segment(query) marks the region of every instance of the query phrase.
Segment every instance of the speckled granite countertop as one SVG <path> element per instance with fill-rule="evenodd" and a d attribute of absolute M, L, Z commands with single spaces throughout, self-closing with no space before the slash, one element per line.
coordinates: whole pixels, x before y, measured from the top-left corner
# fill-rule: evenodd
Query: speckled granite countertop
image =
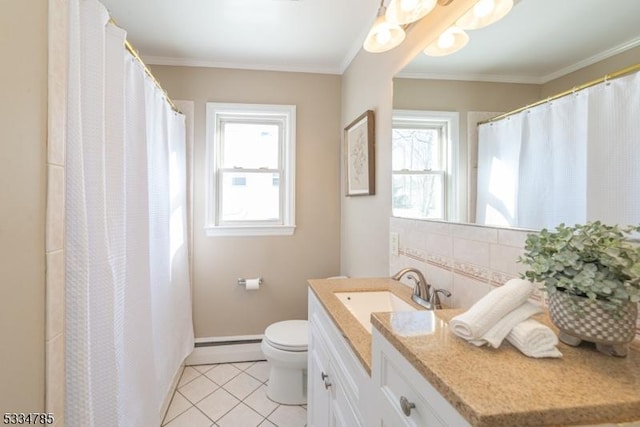
<path fill-rule="evenodd" d="M 640 420 L 640 352 L 631 350 L 626 358 L 617 358 L 603 355 L 587 345 L 576 349 L 560 343 L 559 348 L 565 356 L 561 359 L 534 359 L 526 357 L 506 342 L 498 349 L 475 347 L 453 335 L 448 327 L 448 321 L 462 310 L 439 310 L 433 317 L 430 312 L 380 313 L 372 314 L 372 323 L 441 394 L 474 426 L 557 426 L 625 422 Z M 310 286 L 360 359 L 367 372 L 371 373 L 371 337 L 332 293 L 337 291 L 388 290 L 409 301 L 412 290 L 390 279 L 324 279 L 309 281 Z M 537 319 L 550 325 L 547 316 L 538 315 Z"/>

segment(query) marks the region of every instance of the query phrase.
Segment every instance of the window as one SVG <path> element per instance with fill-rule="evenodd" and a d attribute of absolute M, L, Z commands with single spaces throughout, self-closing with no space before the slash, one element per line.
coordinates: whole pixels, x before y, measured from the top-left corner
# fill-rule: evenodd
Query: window
<path fill-rule="evenodd" d="M 207 103 L 207 173 L 206 230 L 208 235 L 292 235 L 295 227 L 294 183 L 295 175 L 295 106 L 282 105 L 231 104 Z"/>
<path fill-rule="evenodd" d="M 394 216 L 421 219 L 450 219 L 450 212 L 454 210 L 453 202 L 454 184 L 451 177 L 452 139 L 453 129 L 457 129 L 457 113 L 406 111 L 395 111 L 393 118 L 392 141 L 392 210 Z"/>

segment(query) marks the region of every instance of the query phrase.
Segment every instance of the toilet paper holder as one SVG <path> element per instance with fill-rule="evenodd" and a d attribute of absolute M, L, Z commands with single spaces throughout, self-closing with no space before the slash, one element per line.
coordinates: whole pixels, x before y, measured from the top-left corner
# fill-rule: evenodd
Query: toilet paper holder
<path fill-rule="evenodd" d="M 240 286 L 246 286 L 246 280 L 248 279 L 242 278 L 238 278 L 237 280 L 237 284 Z M 262 285 L 263 281 L 262 277 L 257 277 L 259 285 Z"/>

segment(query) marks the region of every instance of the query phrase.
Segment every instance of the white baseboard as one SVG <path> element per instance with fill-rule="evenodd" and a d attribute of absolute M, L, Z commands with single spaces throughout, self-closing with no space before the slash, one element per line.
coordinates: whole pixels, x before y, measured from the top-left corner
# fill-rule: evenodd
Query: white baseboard
<path fill-rule="evenodd" d="M 266 360 L 262 352 L 260 342 L 246 342 L 263 338 L 260 336 L 235 336 L 233 337 L 222 337 L 200 338 L 196 339 L 196 346 L 193 352 L 189 355 L 185 361 L 185 365 L 195 365 L 225 363 Z"/>

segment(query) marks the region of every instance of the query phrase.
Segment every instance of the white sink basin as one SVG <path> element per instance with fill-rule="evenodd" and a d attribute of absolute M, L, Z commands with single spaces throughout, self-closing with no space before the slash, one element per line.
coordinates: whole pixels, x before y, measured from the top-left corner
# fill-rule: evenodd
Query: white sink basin
<path fill-rule="evenodd" d="M 416 311 L 415 308 L 389 291 L 360 291 L 356 292 L 334 292 L 336 296 L 363 326 L 371 334 L 372 326 L 370 322 L 371 313 L 376 312 L 383 312 Z"/>

